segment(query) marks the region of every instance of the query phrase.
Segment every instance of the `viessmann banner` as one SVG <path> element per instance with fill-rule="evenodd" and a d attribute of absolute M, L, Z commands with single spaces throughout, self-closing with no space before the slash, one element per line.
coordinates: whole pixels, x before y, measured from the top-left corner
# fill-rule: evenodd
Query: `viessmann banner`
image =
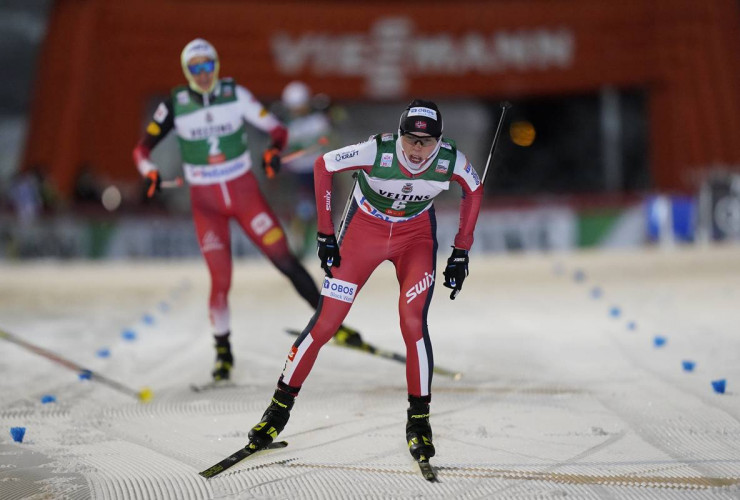
<path fill-rule="evenodd" d="M 272 58 L 276 69 L 281 75 L 321 78 L 361 77 L 364 83 L 364 91 L 368 97 L 384 98 L 405 96 L 408 91 L 411 77 L 430 78 L 441 76 L 464 78 L 472 75 L 483 76 L 495 76 L 512 70 L 519 72 L 566 69 L 572 66 L 575 56 L 575 34 L 567 27 L 545 27 L 519 30 L 469 31 L 459 34 L 442 31 L 424 32 L 409 18 L 401 16 L 377 18 L 367 30 L 339 34 L 307 29 L 302 32 L 279 31 L 269 37 Z"/>

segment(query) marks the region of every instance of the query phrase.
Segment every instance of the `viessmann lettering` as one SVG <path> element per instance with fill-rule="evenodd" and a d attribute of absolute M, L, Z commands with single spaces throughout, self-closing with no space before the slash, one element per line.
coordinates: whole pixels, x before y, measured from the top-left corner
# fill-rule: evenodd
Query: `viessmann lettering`
<path fill-rule="evenodd" d="M 412 19 L 405 17 L 384 17 L 379 19 L 364 33 L 349 33 L 338 35 L 317 31 L 308 31 L 298 35 L 281 32 L 276 33 L 270 40 L 278 68 L 286 75 L 293 75 L 309 71 L 315 74 L 367 78 L 369 91 L 393 90 L 395 94 L 403 93 L 409 76 L 453 75 L 463 77 L 470 73 L 487 74 L 501 73 L 509 70 L 524 71 L 543 71 L 551 68 L 560 69 L 572 66 L 576 53 L 575 36 L 572 30 L 564 27 L 547 27 L 509 31 L 482 32 L 470 31 L 461 36 L 448 32 L 418 33 Z"/>

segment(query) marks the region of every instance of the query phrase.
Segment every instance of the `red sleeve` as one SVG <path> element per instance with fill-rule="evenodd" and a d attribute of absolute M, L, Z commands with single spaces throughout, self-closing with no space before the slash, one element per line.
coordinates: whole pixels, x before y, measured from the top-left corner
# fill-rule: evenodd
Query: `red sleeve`
<path fill-rule="evenodd" d="M 133 151 L 133 159 L 135 164 L 138 165 L 141 160 L 145 159 L 149 159 L 150 155 L 150 148 L 145 144 L 143 138 L 136 146 Z"/>
<path fill-rule="evenodd" d="M 331 206 L 331 201 L 333 172 L 327 171 L 323 155 L 321 155 L 315 160 L 314 169 L 314 182 L 317 217 L 317 231 L 326 234 L 334 234 L 334 226 L 332 218 Z"/>
<path fill-rule="evenodd" d="M 460 184 L 462 188 L 462 197 L 460 209 L 460 219 L 459 228 L 454 240 L 454 246 L 461 249 L 470 250 L 474 240 L 473 236 L 483 197 L 483 188 L 480 186 L 472 192 L 467 184 L 461 179 L 453 175 L 452 179 Z"/>
<path fill-rule="evenodd" d="M 286 126 L 280 125 L 275 127 L 269 132 L 271 139 L 272 147 L 276 147 L 282 151 L 287 143 L 288 132 Z"/>

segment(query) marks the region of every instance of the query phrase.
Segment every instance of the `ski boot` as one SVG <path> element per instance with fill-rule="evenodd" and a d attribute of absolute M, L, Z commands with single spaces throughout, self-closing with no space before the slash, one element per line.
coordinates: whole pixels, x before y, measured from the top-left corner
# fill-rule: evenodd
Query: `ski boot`
<path fill-rule="evenodd" d="M 347 325 L 342 324 L 334 335 L 334 339 L 337 343 L 351 346 L 356 347 L 361 347 L 364 343 L 358 331 L 346 326 Z"/>
<path fill-rule="evenodd" d="M 435 455 L 435 450 L 432 440 L 432 431 L 429 421 L 430 403 L 430 396 L 422 397 L 418 397 L 409 395 L 409 399 L 410 406 L 407 412 L 406 438 L 411 455 L 418 461 L 427 460 Z"/>
<path fill-rule="evenodd" d="M 230 372 L 233 366 L 234 360 L 230 347 L 229 334 L 224 335 L 218 335 L 214 336 L 216 340 L 216 357 L 214 370 L 212 372 L 213 381 L 230 380 Z"/>
<path fill-rule="evenodd" d="M 283 430 L 289 419 L 291 410 L 296 397 L 280 389 L 276 389 L 270 404 L 264 413 L 259 423 L 250 430 L 248 435 L 249 439 L 248 447 L 252 448 L 261 449 L 266 448 L 278 435 Z"/>

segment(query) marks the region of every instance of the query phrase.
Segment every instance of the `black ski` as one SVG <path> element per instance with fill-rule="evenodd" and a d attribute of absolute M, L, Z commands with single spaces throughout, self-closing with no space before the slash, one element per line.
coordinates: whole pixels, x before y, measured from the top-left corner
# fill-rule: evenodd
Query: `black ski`
<path fill-rule="evenodd" d="M 423 456 L 417 461 L 418 465 L 422 474 L 425 479 L 431 482 L 436 482 L 438 481 L 436 473 L 427 458 Z"/>
<path fill-rule="evenodd" d="M 190 389 L 194 392 L 203 392 L 212 390 L 217 389 L 232 388 L 236 388 L 239 386 L 231 380 L 220 380 L 218 381 L 210 381 L 203 384 L 196 384 L 194 383 L 190 385 Z"/>
<path fill-rule="evenodd" d="M 376 356 L 406 364 L 406 357 L 401 354 L 379 348 L 372 344 L 363 341 L 361 345 L 356 345 L 340 342 L 333 337 L 329 343 L 333 345 L 367 353 Z M 436 374 L 449 377 L 456 381 L 462 379 L 462 373 L 437 366 L 434 366 L 433 371 Z M 297 330 L 289 329 L 285 329 L 287 333 L 294 336 L 300 336 L 301 332 Z"/>
<path fill-rule="evenodd" d="M 256 448 L 254 445 L 250 444 L 227 457 L 218 463 L 199 473 L 202 477 L 209 479 L 237 464 L 241 461 L 254 454 L 268 449 L 285 448 L 288 444 L 285 440 L 272 443 L 265 448 Z"/>

